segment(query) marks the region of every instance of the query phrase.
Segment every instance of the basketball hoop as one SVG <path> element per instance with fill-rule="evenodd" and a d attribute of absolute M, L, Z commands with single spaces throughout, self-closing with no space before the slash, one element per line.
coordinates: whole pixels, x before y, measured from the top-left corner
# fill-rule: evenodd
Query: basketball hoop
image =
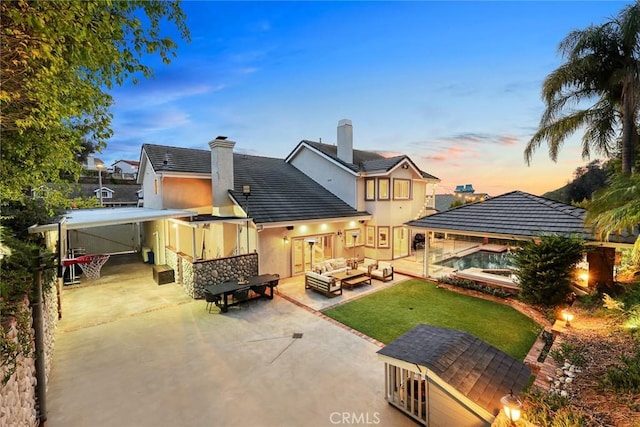
<path fill-rule="evenodd" d="M 67 259 L 63 260 L 63 266 L 65 267 L 76 264 L 79 265 L 88 280 L 97 280 L 100 276 L 101 267 L 106 263 L 110 256 L 109 254 L 95 254 L 93 255 L 86 255 L 75 258 Z"/>

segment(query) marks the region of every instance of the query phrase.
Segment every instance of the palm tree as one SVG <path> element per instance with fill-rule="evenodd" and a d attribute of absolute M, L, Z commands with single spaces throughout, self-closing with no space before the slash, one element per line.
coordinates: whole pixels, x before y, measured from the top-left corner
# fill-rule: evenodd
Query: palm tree
<path fill-rule="evenodd" d="M 629 176 L 620 175 L 612 177 L 609 187 L 596 192 L 588 206 L 586 222 L 593 226 L 603 240 L 609 240 L 610 235 L 616 233 L 632 235 L 637 232 L 640 225 L 640 173 Z M 640 267 L 640 235 L 635 242 L 633 253 L 635 266 Z"/>
<path fill-rule="evenodd" d="M 542 95 L 547 107 L 541 119 L 539 129 L 528 143 L 524 153 L 526 162 L 530 164 L 533 153 L 544 141 L 548 141 L 550 158 L 555 161 L 559 151 L 566 138 L 581 128 L 585 129 L 582 139 L 582 158 L 588 158 L 592 150 L 608 157 L 619 154 L 621 158 L 621 172 L 628 175 L 632 173 L 639 141 L 638 126 L 640 103 L 640 3 L 636 1 L 622 10 L 617 17 L 601 25 L 571 32 L 559 45 L 559 50 L 566 62 L 547 76 L 543 84 Z M 620 140 L 615 137 L 621 127 L 622 133 Z"/>

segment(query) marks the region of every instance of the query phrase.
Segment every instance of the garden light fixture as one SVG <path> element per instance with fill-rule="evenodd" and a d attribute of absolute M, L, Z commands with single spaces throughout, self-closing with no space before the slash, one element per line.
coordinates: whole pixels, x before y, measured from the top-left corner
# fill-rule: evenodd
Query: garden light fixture
<path fill-rule="evenodd" d="M 512 391 L 507 395 L 503 396 L 500 400 L 501 404 L 502 403 L 505 414 L 510 422 L 510 426 L 515 426 L 515 422 L 520 418 L 521 414 L 522 406 L 522 402 L 518 398 L 514 396 Z"/>

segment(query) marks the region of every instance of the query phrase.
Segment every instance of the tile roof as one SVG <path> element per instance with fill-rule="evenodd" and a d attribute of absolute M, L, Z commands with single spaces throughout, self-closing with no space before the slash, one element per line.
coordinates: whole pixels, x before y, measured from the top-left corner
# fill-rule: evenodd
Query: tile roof
<path fill-rule="evenodd" d="M 165 171 L 189 173 L 198 173 L 211 174 L 211 154 L 210 150 L 196 149 L 166 146 L 151 144 L 143 144 L 142 149 L 147 155 L 151 163 L 153 168 L 156 172 Z"/>
<path fill-rule="evenodd" d="M 282 159 L 270 158 L 238 154 L 234 154 L 234 189 L 231 193 L 241 206 L 245 207 L 245 198 L 242 193 L 242 184 L 251 184 L 251 195 L 248 199 L 249 215 L 257 225 L 277 222 L 298 221 L 364 216 L 370 215 L 366 212 L 359 212 L 303 173 Z"/>
<path fill-rule="evenodd" d="M 516 394 L 520 393 L 527 383 L 531 374 L 530 368 L 520 361 L 472 335 L 462 331 L 420 324 L 377 352 L 383 355 L 427 368 L 462 394 L 494 415 L 501 409 L 500 398 L 512 391 Z"/>
<path fill-rule="evenodd" d="M 428 179 L 439 179 L 434 176 L 420 170 L 411 160 L 408 156 L 402 155 L 391 157 L 385 157 L 377 152 L 353 149 L 353 163 L 348 163 L 338 158 L 337 153 L 337 145 L 328 144 L 307 140 L 303 140 L 300 144 L 306 144 L 321 152 L 335 161 L 355 172 L 389 171 L 398 164 L 405 159 L 412 163 L 417 170 L 419 170 L 423 178 Z"/>
<path fill-rule="evenodd" d="M 122 203 L 137 204 L 139 198 L 137 192 L 141 189 L 141 185 L 115 184 L 111 183 L 106 180 L 103 183 L 103 187 L 113 191 L 112 197 L 103 199 L 105 203 L 113 204 L 114 203 Z M 96 197 L 96 192 L 99 188 L 99 183 L 83 183 L 81 184 L 74 184 L 72 187 L 71 197 L 78 197 L 82 196 L 87 197 Z"/>
<path fill-rule="evenodd" d="M 407 223 L 408 226 L 426 228 L 436 230 L 455 230 L 480 234 L 510 236 L 531 238 L 545 234 L 570 235 L 577 235 L 586 240 L 594 240 L 594 236 L 584 225 L 584 218 L 586 213 L 584 209 L 519 191 L 514 191 L 480 202 L 470 203 Z"/>
<path fill-rule="evenodd" d="M 291 165 L 280 159 L 263 157 L 234 153 L 234 189 L 230 192 L 241 206 L 245 208 L 245 198 L 242 193 L 242 184 L 251 184 L 251 195 L 248 200 L 249 214 L 256 224 L 363 216 L 370 215 L 366 212 L 359 212 Z M 166 171 L 188 173 L 211 173 L 211 150 L 194 149 L 145 144 L 141 147 L 146 152 L 155 171 Z"/>

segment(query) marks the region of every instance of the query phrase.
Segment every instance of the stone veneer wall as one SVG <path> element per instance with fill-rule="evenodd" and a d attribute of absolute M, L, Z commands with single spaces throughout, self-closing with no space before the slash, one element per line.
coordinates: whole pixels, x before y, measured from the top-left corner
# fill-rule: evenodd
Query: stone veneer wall
<path fill-rule="evenodd" d="M 0 383 L 0 426 L 23 426 L 30 427 L 39 425 L 36 397 L 36 380 L 35 359 L 31 357 L 26 357 L 19 355 L 17 362 L 17 369 L 6 384 Z M 46 377 L 48 381 L 55 340 L 55 335 L 58 319 L 58 303 L 56 285 L 56 278 L 54 282 L 44 294 L 43 303 L 45 358 Z M 17 342 L 16 319 L 11 319 L 7 325 L 3 325 L 9 337 Z M 5 368 L 0 368 L 0 379 L 4 377 Z M 24 305 L 29 304 L 26 299 Z"/>
<path fill-rule="evenodd" d="M 204 298 L 204 286 L 219 284 L 226 280 L 233 279 L 240 277 L 250 277 L 258 274 L 258 257 L 257 253 L 247 254 L 211 260 L 200 260 L 192 262 L 190 257 L 186 257 L 167 248 L 165 249 L 166 259 L 166 264 L 174 270 L 175 278 L 177 283 L 181 284 L 186 294 L 195 299 L 199 299 Z M 181 270 L 181 281 L 178 273 Z"/>
<path fill-rule="evenodd" d="M 233 279 L 240 277 L 250 277 L 258 274 L 258 257 L 257 253 L 252 253 L 243 255 L 204 261 L 198 261 L 193 264 L 194 275 L 193 286 L 193 294 L 190 294 L 195 298 L 204 298 L 204 286 L 220 284 L 226 280 Z"/>

